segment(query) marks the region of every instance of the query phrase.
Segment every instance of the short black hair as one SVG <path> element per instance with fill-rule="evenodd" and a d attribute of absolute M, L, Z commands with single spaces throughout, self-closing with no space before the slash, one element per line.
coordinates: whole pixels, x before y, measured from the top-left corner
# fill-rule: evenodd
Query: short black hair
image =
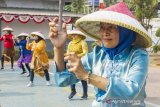
<path fill-rule="evenodd" d="M 13 33 L 9 30 L 5 30 L 10 34 Z"/>
<path fill-rule="evenodd" d="M 38 36 L 37 35 L 38 39 L 39 40 L 34 41 L 37 43 L 41 40 L 43 40 L 43 38 Z"/>

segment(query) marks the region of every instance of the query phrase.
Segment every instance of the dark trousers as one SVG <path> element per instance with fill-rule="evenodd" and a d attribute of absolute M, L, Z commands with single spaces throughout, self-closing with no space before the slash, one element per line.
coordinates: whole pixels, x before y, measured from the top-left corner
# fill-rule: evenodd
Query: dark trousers
<path fill-rule="evenodd" d="M 83 95 L 87 95 L 88 85 L 87 87 L 87 82 L 83 80 L 81 80 L 82 85 L 83 89 Z M 72 92 L 76 91 L 75 86 L 77 85 L 74 84 L 70 86 L 71 88 L 71 89 Z"/>
<path fill-rule="evenodd" d="M 2 55 L 1 60 L 1 68 L 4 68 L 4 55 Z M 10 57 L 11 61 L 11 68 L 13 68 L 14 62 L 14 58 L 12 57 Z"/>
<path fill-rule="evenodd" d="M 43 71 L 45 72 L 46 81 L 50 81 L 49 73 L 48 70 Z M 30 81 L 33 82 L 34 78 L 34 72 L 35 71 L 31 70 L 30 75 Z"/>
<path fill-rule="evenodd" d="M 29 72 L 30 75 L 30 68 L 28 63 L 25 64 L 26 67 Z M 24 73 L 26 71 L 24 65 L 22 63 L 22 69 Z"/>

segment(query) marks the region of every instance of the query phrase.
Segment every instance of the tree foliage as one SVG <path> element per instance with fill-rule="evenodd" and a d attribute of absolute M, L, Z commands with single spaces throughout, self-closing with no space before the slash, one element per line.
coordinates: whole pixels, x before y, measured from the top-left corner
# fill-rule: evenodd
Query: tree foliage
<path fill-rule="evenodd" d="M 76 13 L 84 13 L 84 11 L 86 0 L 72 0 L 74 1 L 70 4 L 72 5 L 67 5 L 64 7 L 64 11 L 65 10 Z"/>
<path fill-rule="evenodd" d="M 157 16 L 157 10 L 158 4 L 158 0 L 122 0 L 127 3 L 131 11 L 133 11 L 135 16 L 136 16 L 136 17 L 147 30 L 152 27 L 150 24 L 151 19 Z M 76 13 L 84 13 L 84 10 L 87 10 L 87 5 L 86 7 L 87 0 L 72 0 L 74 1 L 70 4 L 72 5 L 66 5 L 64 8 L 65 10 Z M 104 0 L 105 4 L 106 8 L 107 7 L 116 3 L 120 1 L 123 1 L 121 0 Z M 90 13 L 92 9 L 93 8 L 89 8 Z M 95 9 L 96 11 L 100 9 Z"/>
<path fill-rule="evenodd" d="M 158 4 L 158 0 L 122 0 L 127 3 L 131 11 L 133 11 L 135 16 L 136 16 L 136 17 L 147 30 L 150 28 L 151 28 L 150 21 L 151 19 L 157 16 L 157 10 Z M 104 0 L 107 7 L 116 3 L 121 0 Z"/>
<path fill-rule="evenodd" d="M 158 0 L 128 0 L 127 2 L 131 10 L 135 12 L 134 13 L 136 17 L 147 30 L 150 28 L 151 28 L 150 22 L 152 18 L 156 17 L 157 15 Z"/>
<path fill-rule="evenodd" d="M 158 28 L 156 32 L 156 36 L 159 37 L 160 37 L 160 28 Z"/>

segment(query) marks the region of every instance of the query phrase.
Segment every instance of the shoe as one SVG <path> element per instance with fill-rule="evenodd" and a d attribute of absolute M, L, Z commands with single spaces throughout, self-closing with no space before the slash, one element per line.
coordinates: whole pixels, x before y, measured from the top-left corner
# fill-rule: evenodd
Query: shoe
<path fill-rule="evenodd" d="M 24 70 L 22 73 L 19 74 L 22 75 L 26 73 Z"/>
<path fill-rule="evenodd" d="M 29 82 L 29 84 L 27 84 L 27 87 L 33 87 L 33 82 Z"/>
<path fill-rule="evenodd" d="M 30 77 L 30 74 L 28 74 L 27 77 Z"/>
<path fill-rule="evenodd" d="M 76 94 L 76 91 L 72 91 L 68 97 L 68 99 L 72 99 Z"/>
<path fill-rule="evenodd" d="M 12 69 L 13 72 L 14 70 L 14 68 L 10 68 Z"/>
<path fill-rule="evenodd" d="M 1 70 L 4 69 L 2 66 Z"/>
<path fill-rule="evenodd" d="M 48 80 L 46 83 L 47 86 L 51 86 L 50 82 Z"/>
<path fill-rule="evenodd" d="M 88 95 L 84 95 L 79 99 L 82 100 L 87 100 L 88 99 Z"/>

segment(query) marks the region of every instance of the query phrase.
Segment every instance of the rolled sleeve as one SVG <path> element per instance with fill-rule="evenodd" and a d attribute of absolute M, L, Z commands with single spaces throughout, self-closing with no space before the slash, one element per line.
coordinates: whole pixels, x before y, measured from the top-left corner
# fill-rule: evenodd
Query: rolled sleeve
<path fill-rule="evenodd" d="M 68 72 L 68 69 L 66 69 L 62 71 L 58 71 L 57 66 L 55 62 L 53 62 L 53 68 L 54 74 L 55 82 L 59 87 L 63 87 L 77 83 L 79 80 L 80 79 L 77 79 L 75 75 L 73 74 L 75 73 L 72 73 Z"/>

